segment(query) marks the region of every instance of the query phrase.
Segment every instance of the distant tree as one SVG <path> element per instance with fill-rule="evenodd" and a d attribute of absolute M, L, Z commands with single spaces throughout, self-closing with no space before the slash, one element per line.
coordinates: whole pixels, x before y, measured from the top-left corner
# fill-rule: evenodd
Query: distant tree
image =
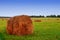
<path fill-rule="evenodd" d="M 50 16 L 45 16 L 48 17 L 56 17 L 56 15 L 48 15 Z"/>
<path fill-rule="evenodd" d="M 51 17 L 56 17 L 56 15 L 51 15 Z"/>
<path fill-rule="evenodd" d="M 41 17 L 45 17 L 40 15 L 41 16 L 34 16 L 36 15 L 30 17 L 40 18 Z"/>
<path fill-rule="evenodd" d="M 47 16 L 45 17 L 49 17 L 51 16 Z"/>
<path fill-rule="evenodd" d="M 44 17 L 46 16 L 41 16 L 41 15 L 38 17 Z"/>
<path fill-rule="evenodd" d="M 60 17 L 60 15 L 57 15 L 57 17 Z"/>
<path fill-rule="evenodd" d="M 3 17 L 5 16 L 1 17 L 0 15 L 0 18 L 11 18 L 9 17 Z"/>

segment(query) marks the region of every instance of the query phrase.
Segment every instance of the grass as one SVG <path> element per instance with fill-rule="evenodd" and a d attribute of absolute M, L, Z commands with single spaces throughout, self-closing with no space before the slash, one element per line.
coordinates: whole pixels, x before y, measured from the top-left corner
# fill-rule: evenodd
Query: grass
<path fill-rule="evenodd" d="M 6 32 L 6 20 L 2 21 L 0 18 L 0 36 L 3 35 L 1 36 L 6 40 L 60 40 L 60 24 L 60 18 L 36 18 L 32 18 L 34 27 L 34 33 L 30 35 L 22 36 L 10 35 L 9 36 Z M 40 22 L 35 22 L 33 21 L 37 19 L 38 21 L 38 19 L 42 21 Z M 59 19 L 58 21 L 57 19 L 58 19 Z M 2 40 L 3 40 L 3 39 L 2 38 Z M 1 38 L 1 37 L 0 37 L 0 38 Z"/>

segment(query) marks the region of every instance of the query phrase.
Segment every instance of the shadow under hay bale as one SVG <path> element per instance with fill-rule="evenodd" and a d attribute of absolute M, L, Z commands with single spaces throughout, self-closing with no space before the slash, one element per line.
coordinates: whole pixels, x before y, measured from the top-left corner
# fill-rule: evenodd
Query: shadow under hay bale
<path fill-rule="evenodd" d="M 19 35 L 26 35 L 34 33 L 33 32 L 33 26 L 32 21 L 29 16 L 23 15 L 19 16 L 16 16 L 9 19 L 7 23 L 7 32 L 8 34 Z"/>

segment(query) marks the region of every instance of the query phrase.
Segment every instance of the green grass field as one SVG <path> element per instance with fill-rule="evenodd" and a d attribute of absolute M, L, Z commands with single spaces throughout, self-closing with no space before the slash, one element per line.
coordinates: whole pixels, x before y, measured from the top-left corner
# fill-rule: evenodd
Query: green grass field
<path fill-rule="evenodd" d="M 22 36 L 10 35 L 9 36 L 6 32 L 6 27 L 7 23 L 6 22 L 8 21 L 0 19 L 0 40 L 2 38 L 4 38 L 6 40 L 60 40 L 60 18 L 32 18 L 33 22 L 34 29 L 34 33 L 30 35 Z M 41 22 L 34 22 L 34 20 L 41 20 Z M 2 40 L 3 40 L 4 39 L 2 39 Z"/>

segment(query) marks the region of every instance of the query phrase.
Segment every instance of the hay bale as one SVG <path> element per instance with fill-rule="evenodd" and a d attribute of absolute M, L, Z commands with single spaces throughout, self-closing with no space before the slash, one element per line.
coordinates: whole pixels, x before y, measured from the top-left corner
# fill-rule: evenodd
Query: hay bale
<path fill-rule="evenodd" d="M 29 16 L 23 15 L 19 16 L 16 16 L 9 19 L 7 25 L 7 33 L 10 34 L 19 35 L 23 35 L 32 34 L 33 32 L 33 26 L 32 21 Z"/>
<path fill-rule="evenodd" d="M 41 20 L 34 20 L 34 22 L 41 22 Z"/>
<path fill-rule="evenodd" d="M 8 34 L 12 34 L 13 26 L 13 18 L 10 18 L 7 23 L 7 32 Z"/>

